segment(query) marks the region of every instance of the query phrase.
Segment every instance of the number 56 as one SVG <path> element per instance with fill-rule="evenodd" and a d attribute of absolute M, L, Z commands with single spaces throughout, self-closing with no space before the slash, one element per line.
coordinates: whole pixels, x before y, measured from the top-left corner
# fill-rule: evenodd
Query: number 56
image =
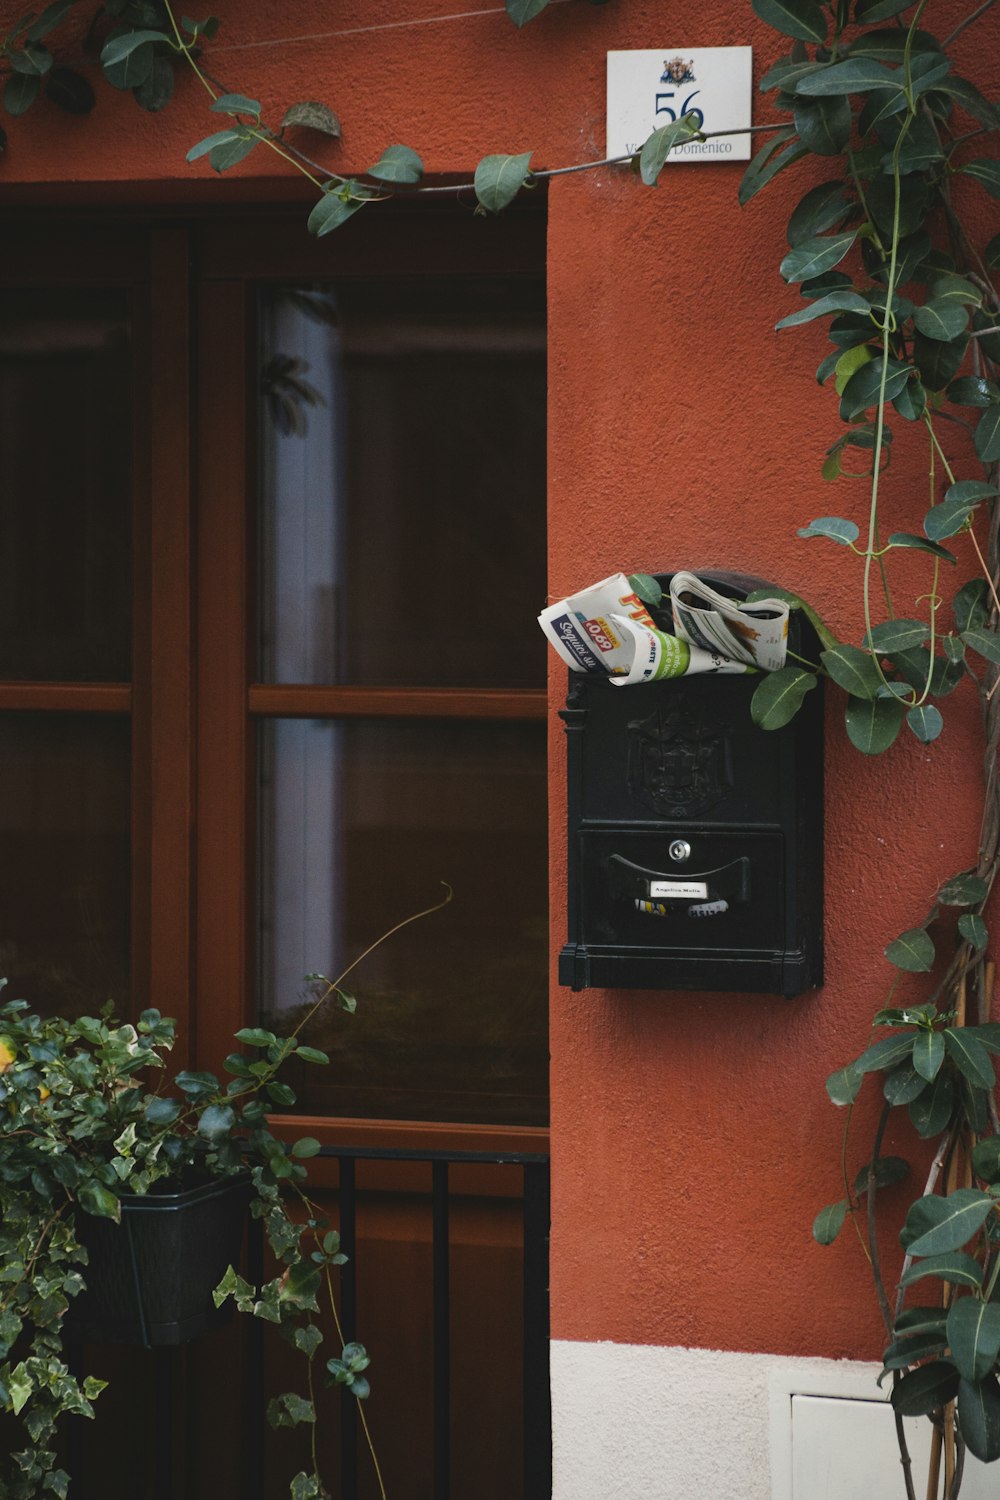
<path fill-rule="evenodd" d="M 677 114 L 670 104 L 662 101 L 672 101 L 675 97 L 674 91 L 655 94 L 656 107 L 655 112 L 657 116 L 662 113 L 668 115 L 671 122 L 677 121 Z M 691 102 L 701 91 L 695 90 L 687 96 L 680 110 L 681 116 L 696 115 L 699 130 L 704 123 L 704 116 L 702 110 L 697 107 L 691 108 Z"/>

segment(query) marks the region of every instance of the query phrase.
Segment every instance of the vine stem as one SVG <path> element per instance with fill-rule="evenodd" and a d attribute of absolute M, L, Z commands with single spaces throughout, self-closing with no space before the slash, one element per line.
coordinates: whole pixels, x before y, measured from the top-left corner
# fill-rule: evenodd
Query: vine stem
<path fill-rule="evenodd" d="M 440 910 L 450 903 L 453 898 L 453 889 L 446 881 L 440 881 L 447 893 L 441 901 L 403 919 L 385 932 L 371 944 L 343 970 L 336 980 L 326 980 L 327 987 L 290 1033 L 290 1037 L 295 1038 L 320 1007 L 332 994 L 336 993 L 347 976 L 366 958 L 392 936 L 406 926 Z"/>
<path fill-rule="evenodd" d="M 356 1399 L 355 1405 L 360 1419 L 379 1488 L 380 1500 L 387 1500 L 387 1495 L 382 1474 L 362 1402 Z M 338 1316 L 330 1268 L 328 1264 L 325 1268 L 328 1296 L 337 1333 L 343 1348 L 344 1340 L 342 1327 Z"/>
<path fill-rule="evenodd" d="M 942 44 L 942 51 L 946 51 L 951 44 L 969 26 L 991 9 L 998 0 L 985 0 L 982 4 L 973 12 L 963 19 L 944 40 Z"/>

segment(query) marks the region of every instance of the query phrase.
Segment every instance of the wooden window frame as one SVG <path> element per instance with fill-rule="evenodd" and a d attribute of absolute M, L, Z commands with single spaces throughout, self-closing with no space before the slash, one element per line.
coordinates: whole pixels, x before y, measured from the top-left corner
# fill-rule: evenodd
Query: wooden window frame
<path fill-rule="evenodd" d="M 265 717 L 388 717 L 539 722 L 547 715 L 545 690 L 267 684 L 254 681 L 255 597 L 251 543 L 256 534 L 256 292 L 261 283 L 399 272 L 402 243 L 407 276 L 500 272 L 538 274 L 544 225 L 537 214 L 514 215 L 488 237 L 471 215 L 392 205 L 381 207 L 334 241 L 307 236 L 298 206 L 294 212 L 191 214 L 77 221 L 70 231 L 46 215 L 24 225 L 4 254 L 8 284 L 26 288 L 81 284 L 125 287 L 131 295 L 134 348 L 133 668 L 131 682 L 0 682 L 0 711 L 128 715 L 132 724 L 133 1009 L 153 1006 L 179 1020 L 176 1066 L 217 1067 L 232 1047 L 233 1032 L 254 1019 L 256 726 Z M 518 1127 L 290 1116 L 277 1123 L 295 1133 L 306 1128 L 325 1143 L 546 1151 L 547 1130 Z M 378 218 L 392 214 L 392 231 Z"/>

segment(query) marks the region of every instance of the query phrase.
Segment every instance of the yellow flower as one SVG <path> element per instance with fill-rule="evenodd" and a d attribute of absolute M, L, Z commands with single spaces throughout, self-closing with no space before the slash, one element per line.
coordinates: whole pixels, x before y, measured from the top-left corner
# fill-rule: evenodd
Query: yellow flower
<path fill-rule="evenodd" d="M 0 1037 L 0 1074 L 3 1074 L 13 1063 L 15 1059 L 15 1053 L 8 1037 Z"/>
<path fill-rule="evenodd" d="M 39 1088 L 39 1096 L 41 1102 L 51 1096 L 51 1090 L 43 1084 Z"/>

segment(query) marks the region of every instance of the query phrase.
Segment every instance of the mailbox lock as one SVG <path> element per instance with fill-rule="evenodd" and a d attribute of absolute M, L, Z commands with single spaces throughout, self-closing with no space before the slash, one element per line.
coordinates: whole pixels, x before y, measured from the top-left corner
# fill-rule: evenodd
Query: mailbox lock
<path fill-rule="evenodd" d="M 691 846 L 686 840 L 680 839 L 675 839 L 670 843 L 668 851 L 670 857 L 674 862 L 682 863 L 688 860 L 691 854 Z"/>

